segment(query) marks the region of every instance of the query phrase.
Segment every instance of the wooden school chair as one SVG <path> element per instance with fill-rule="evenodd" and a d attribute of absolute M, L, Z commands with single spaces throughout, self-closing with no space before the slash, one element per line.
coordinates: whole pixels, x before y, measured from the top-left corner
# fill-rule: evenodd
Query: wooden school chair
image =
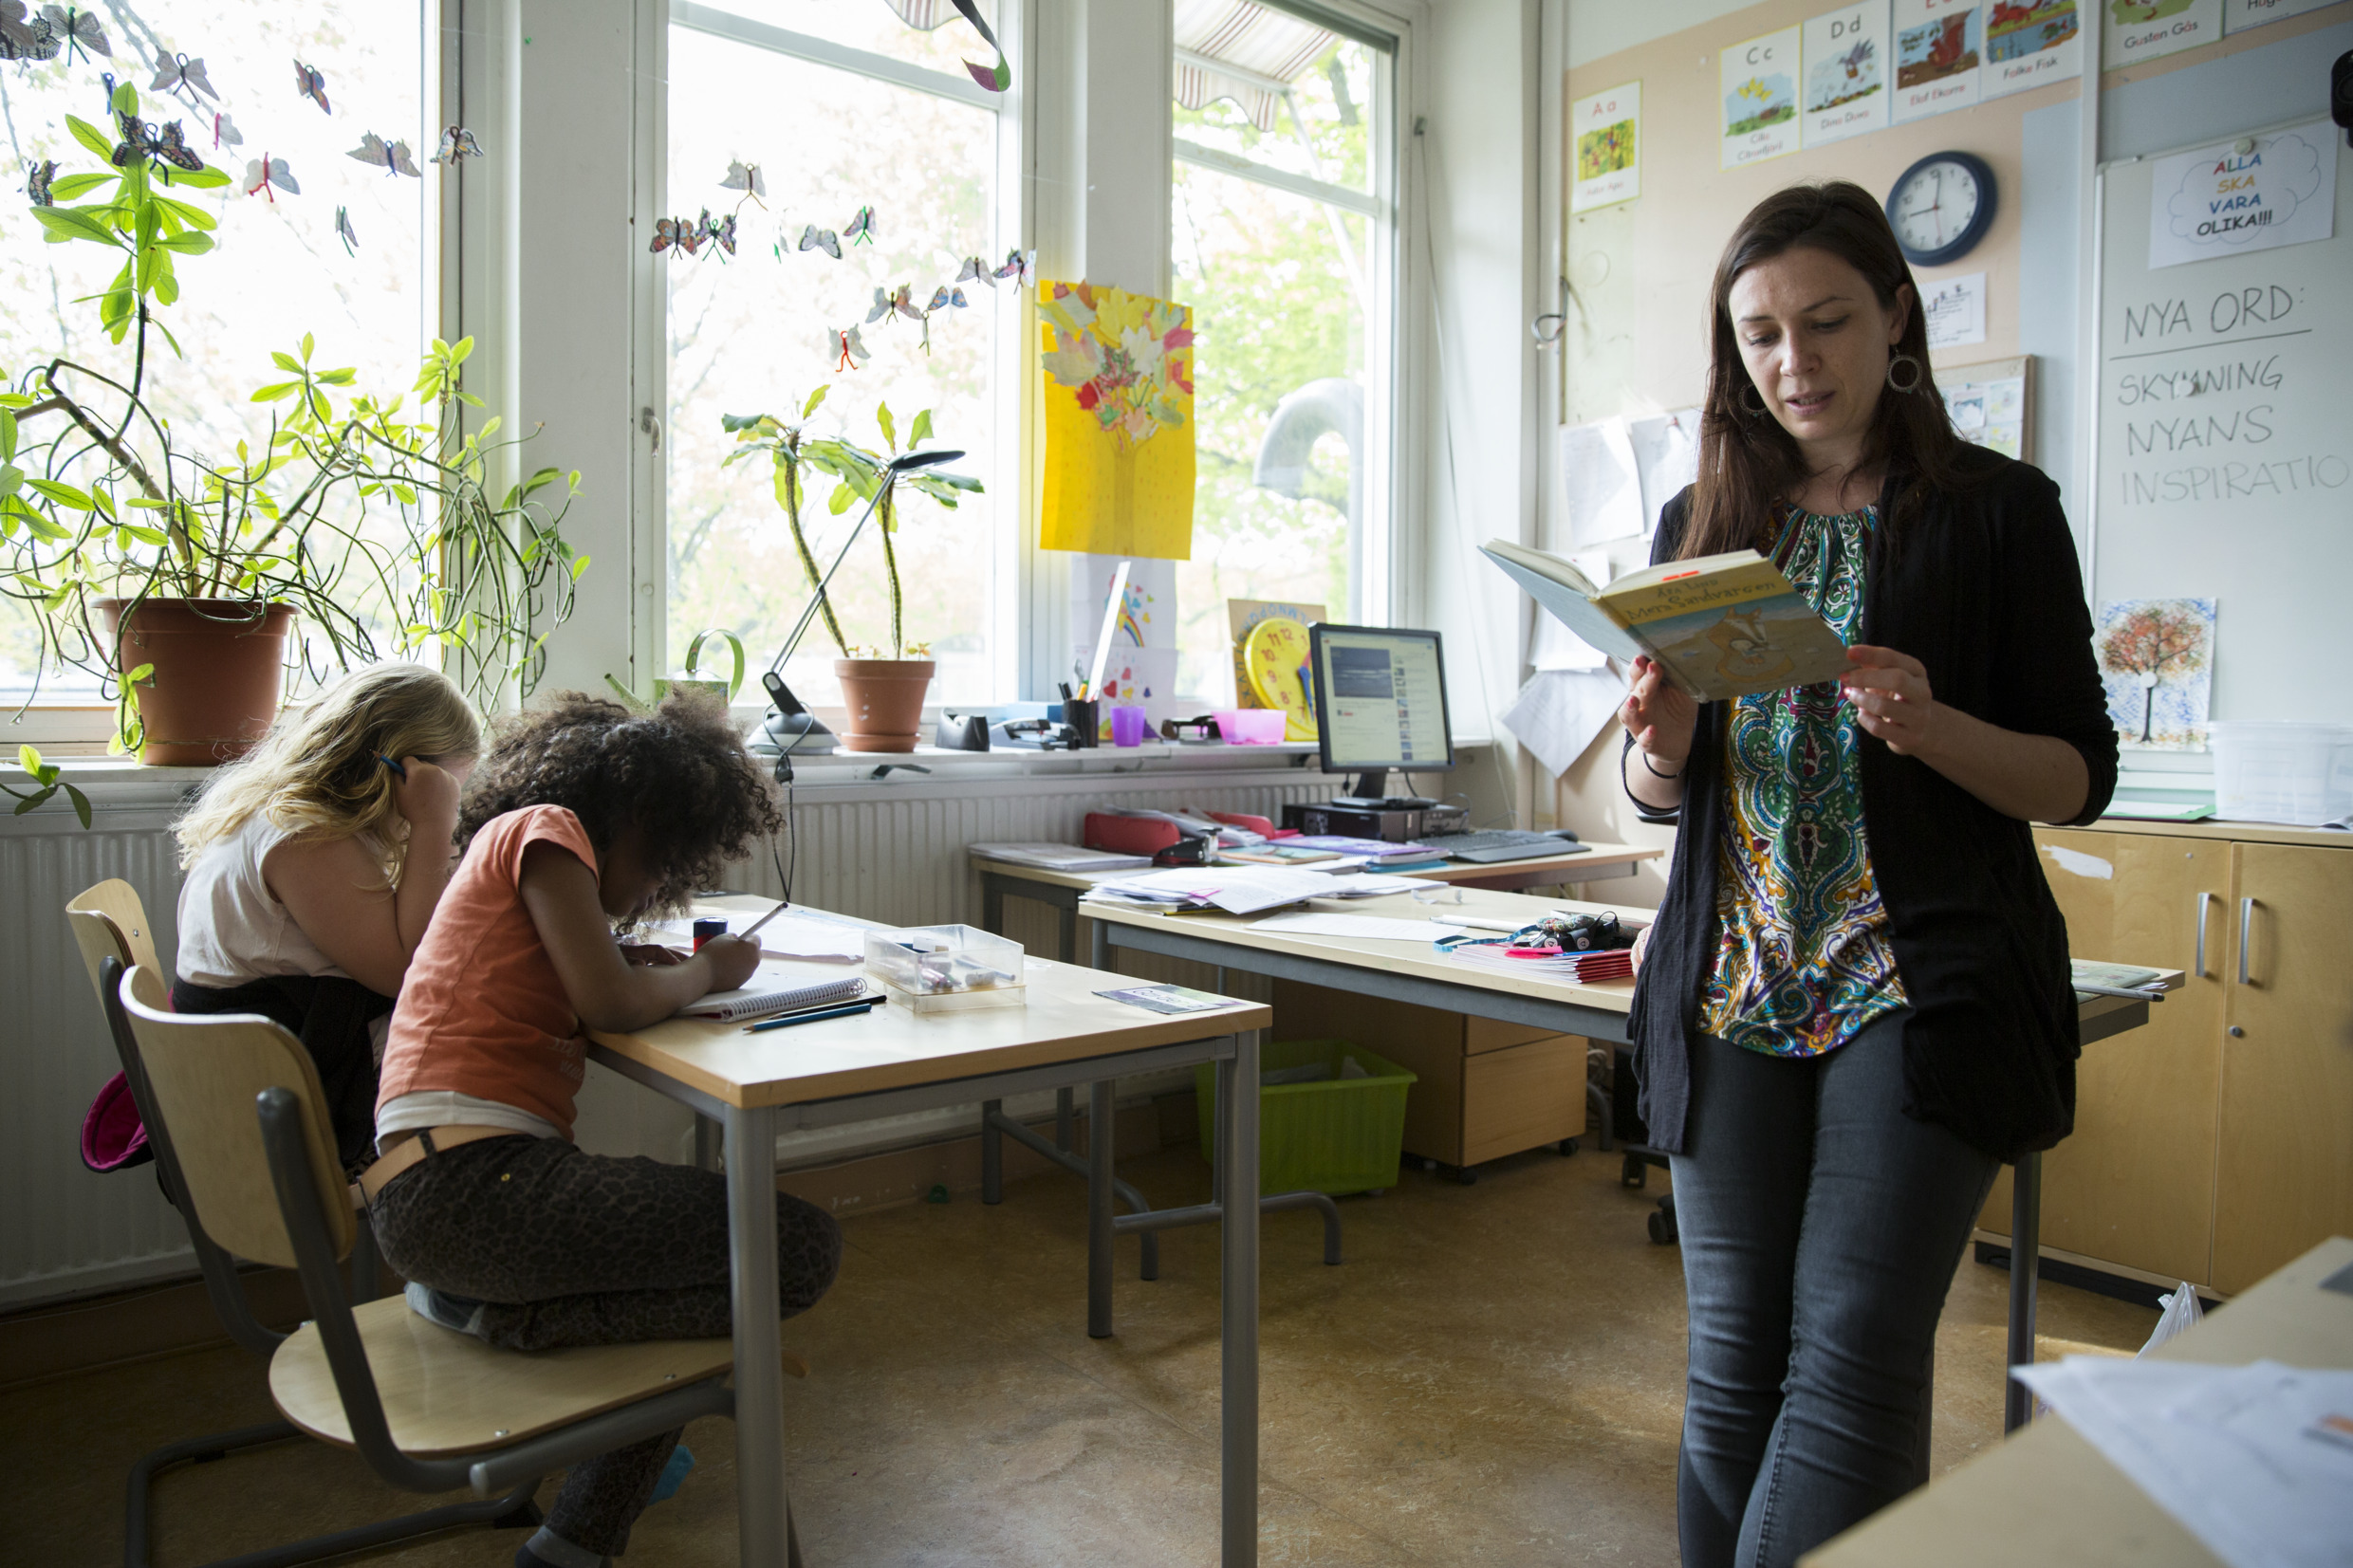
<path fill-rule="evenodd" d="M 500 1350 L 417 1317 L 398 1297 L 353 1306 L 337 1268 L 363 1227 L 349 1207 L 316 1068 L 298 1041 L 268 1019 L 237 1015 L 187 1016 L 168 1012 L 159 977 L 140 968 L 121 976 L 118 992 L 188 1201 L 222 1247 L 242 1257 L 299 1271 L 313 1318 L 270 1353 L 271 1397 L 290 1427 L 333 1445 L 357 1448 L 381 1479 L 403 1489 L 431 1494 L 467 1485 L 477 1500 L 305 1543 L 340 1552 L 463 1522 L 537 1521 L 530 1498 L 547 1472 L 710 1415 L 733 1416 L 731 1338 L 673 1340 L 525 1354 Z M 787 1353 L 785 1370 L 806 1377 L 806 1366 Z M 787 1512 L 789 1562 L 801 1562 Z M 272 1554 L 273 1564 L 306 1560 Z"/>

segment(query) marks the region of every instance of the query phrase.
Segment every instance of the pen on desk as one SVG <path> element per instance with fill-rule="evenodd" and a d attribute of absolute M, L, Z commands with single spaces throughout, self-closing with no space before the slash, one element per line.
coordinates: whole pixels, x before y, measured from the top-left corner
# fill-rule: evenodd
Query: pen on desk
<path fill-rule="evenodd" d="M 2158 989 L 2138 989 L 2105 987 L 2074 980 L 2072 989 L 2080 993 L 2158 1003 L 2166 1000 L 2163 991 Z"/>
<path fill-rule="evenodd" d="M 1520 930 L 1524 924 L 1475 916 L 1449 914 L 1433 914 L 1428 917 L 1434 922 L 1478 930 L 1509 932 Z"/>
<path fill-rule="evenodd" d="M 763 1032 L 810 1022 L 866 1013 L 884 1004 L 884 999 L 879 996 L 861 999 L 839 1006 L 792 1014 L 746 1025 L 744 1033 Z"/>

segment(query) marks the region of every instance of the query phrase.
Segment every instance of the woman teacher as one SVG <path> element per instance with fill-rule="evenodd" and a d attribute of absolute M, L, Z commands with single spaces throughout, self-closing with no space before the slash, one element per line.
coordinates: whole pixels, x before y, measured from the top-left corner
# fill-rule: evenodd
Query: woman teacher
<path fill-rule="evenodd" d="M 1657 563 L 1750 547 L 1768 553 L 1851 646 L 1840 681 L 1698 705 L 1638 659 L 1622 718 L 1624 785 L 1651 821 L 1680 821 L 1666 895 L 1645 947 L 1630 1019 L 1642 1111 L 1653 1144 L 1669 1152 L 1689 1301 L 1689 1373 L 1677 1491 L 1685 1568 L 1785 1564 L 1924 1481 L 1925 1384 L 1947 1285 L 2000 1162 L 2050 1146 L 2070 1132 L 2078 1035 L 2065 927 L 2038 863 L 2028 822 L 2089 822 L 2110 799 L 2118 764 L 2073 544 L 2053 484 L 2038 470 L 1958 440 L 1932 379 L 1918 291 L 1878 202 L 1840 181 L 1781 191 L 1742 221 L 1715 270 L 1699 480 L 1665 507 L 1653 547 Z"/>

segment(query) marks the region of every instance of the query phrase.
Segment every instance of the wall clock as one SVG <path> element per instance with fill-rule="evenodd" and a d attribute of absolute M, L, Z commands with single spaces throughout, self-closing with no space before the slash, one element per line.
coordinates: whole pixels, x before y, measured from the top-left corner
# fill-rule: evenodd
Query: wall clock
<path fill-rule="evenodd" d="M 1936 152 L 1917 161 L 1898 179 L 1885 203 L 1886 215 L 1906 259 L 1916 266 L 1936 267 L 1960 260 L 1982 240 L 1995 217 L 1997 193 L 1993 171 L 1984 159 L 1963 151 Z"/>

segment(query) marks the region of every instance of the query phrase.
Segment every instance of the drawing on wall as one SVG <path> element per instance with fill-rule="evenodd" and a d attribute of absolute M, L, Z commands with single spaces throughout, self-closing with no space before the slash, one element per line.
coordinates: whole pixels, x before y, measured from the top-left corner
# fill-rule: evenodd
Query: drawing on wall
<path fill-rule="evenodd" d="M 1892 120 L 1901 123 L 1970 105 L 1980 99 L 1982 13 L 1974 0 L 1894 0 L 1896 91 L 1891 109 Z"/>
<path fill-rule="evenodd" d="M 1986 55 L 1981 92 L 1988 99 L 2081 75 L 2081 27 L 2077 0 L 1993 0 L 1985 27 Z"/>
<path fill-rule="evenodd" d="M 1805 82 L 1803 141 L 1808 148 L 1882 128 L 1888 123 L 1888 0 L 1870 0 L 1810 19 L 1802 26 Z"/>
<path fill-rule="evenodd" d="M 2332 238 L 2338 143 L 2328 121 L 2321 120 L 2265 136 L 2243 138 L 2157 160 L 2153 171 L 2149 267 L 2152 270 L 2211 256 L 2257 250 Z"/>
<path fill-rule="evenodd" d="M 1195 488 L 1191 307 L 1110 287 L 1040 281 L 1034 297 L 1041 325 L 1046 441 L 1040 542 L 1042 547 L 1158 559 L 1189 559 Z"/>
<path fill-rule="evenodd" d="M 1123 562 L 1128 568 L 1103 675 L 1098 718 L 1100 736 L 1109 736 L 1110 710 L 1119 707 L 1142 707 L 1151 729 L 1177 714 L 1174 697 L 1178 664 L 1176 568 L 1174 561 L 1088 553 L 1073 560 L 1069 576 L 1069 625 L 1073 631 L 1072 664 L 1083 673 L 1092 660 L 1096 636 L 1105 616 L 1111 587 Z"/>
<path fill-rule="evenodd" d="M 2222 0 L 2105 0 L 2103 63 L 2111 70 L 2214 42 L 2222 35 Z"/>
<path fill-rule="evenodd" d="M 1574 173 L 1569 206 L 1574 213 L 1640 196 L 1639 147 L 1640 83 L 1637 81 L 1575 101 L 1572 108 Z"/>
<path fill-rule="evenodd" d="M 1966 440 L 2017 460 L 2029 460 L 2028 450 L 2028 383 L 2030 371 L 2030 357 L 2020 357 L 1949 368 L 1939 375 L 1937 385 L 1957 434 Z"/>
<path fill-rule="evenodd" d="M 1983 342 L 1986 338 L 1986 273 L 1980 272 L 1953 275 L 1925 286 L 1922 304 L 1929 347 L 1933 350 Z"/>
<path fill-rule="evenodd" d="M 1796 82 L 1801 53 L 1801 28 L 1793 27 L 1726 47 L 1719 58 L 1719 83 L 1721 98 L 1721 167 L 1730 170 L 1797 151 L 1800 144 Z"/>
<path fill-rule="evenodd" d="M 2203 750 L 2212 682 L 2217 601 L 2210 599 L 2140 599 L 2101 602 L 2093 640 L 2111 715 L 2122 746 L 2152 750 Z"/>

